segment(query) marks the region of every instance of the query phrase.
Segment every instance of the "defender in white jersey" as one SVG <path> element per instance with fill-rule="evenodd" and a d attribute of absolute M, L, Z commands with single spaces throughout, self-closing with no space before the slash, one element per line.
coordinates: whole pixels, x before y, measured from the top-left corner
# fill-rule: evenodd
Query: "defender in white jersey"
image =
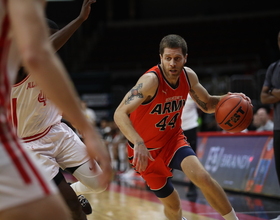
<path fill-rule="evenodd" d="M 79 199 L 83 198 L 82 205 L 86 202 L 88 203 L 83 209 L 86 214 L 91 214 L 91 209 L 89 204 L 80 194 L 93 193 L 98 193 L 105 190 L 107 186 L 100 185 L 98 179 L 102 172 L 101 168 L 96 161 L 92 162 L 87 153 L 86 147 L 75 132 L 65 124 L 61 123 L 62 113 L 47 97 L 30 74 L 26 73 L 24 68 L 20 68 L 16 82 L 12 89 L 11 96 L 12 119 L 17 131 L 17 135 L 24 141 L 24 146 L 34 152 L 40 162 L 43 166 L 49 178 L 54 180 L 73 214 L 74 220 L 87 219 L 81 216 L 81 212 L 76 195 L 73 196 L 73 189 L 77 195 Z M 48 19 L 49 28 L 52 34 L 51 39 L 55 49 L 59 49 L 69 38 L 88 16 L 90 4 L 88 0 L 85 0 L 79 17 L 68 24 L 63 29 L 59 30 L 58 26 L 52 21 Z M 78 181 L 69 186 L 66 181 L 60 169 L 61 168 L 68 171 L 75 176 Z"/>
<path fill-rule="evenodd" d="M 62 118 L 62 113 L 58 109 L 46 96 L 43 92 L 38 86 L 32 76 L 28 75 L 22 81 L 12 86 L 11 100 L 12 114 L 13 123 L 16 128 L 18 137 L 22 138 L 26 142 L 37 140 L 42 137 L 46 135 L 53 125 L 60 123 Z"/>
<path fill-rule="evenodd" d="M 73 89 L 72 84 L 62 63 L 54 52 L 53 48 L 49 42 L 47 26 L 45 20 L 45 0 L 30 0 L 26 1 L 18 0 L 0 0 L 0 220 L 16 220 L 20 219 L 37 220 L 68 220 L 72 219 L 69 211 L 64 202 L 58 194 L 56 188 L 50 181 L 47 181 L 41 173 L 41 168 L 33 160 L 27 151 L 22 148 L 13 130 L 9 120 L 10 86 L 14 81 L 20 58 L 22 63 L 28 72 L 40 86 L 51 100 L 62 110 L 72 124 L 76 126 L 83 135 L 88 153 L 92 159 L 99 158 L 103 172 L 99 180 L 101 185 L 106 185 L 110 182 L 112 173 L 109 154 L 103 148 L 99 134 L 95 131 L 87 120 L 82 111 L 76 91 Z"/>

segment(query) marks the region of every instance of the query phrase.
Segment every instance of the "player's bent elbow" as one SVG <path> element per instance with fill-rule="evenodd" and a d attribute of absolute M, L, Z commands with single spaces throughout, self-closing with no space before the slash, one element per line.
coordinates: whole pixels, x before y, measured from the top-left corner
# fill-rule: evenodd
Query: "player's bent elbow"
<path fill-rule="evenodd" d="M 115 123 L 119 126 L 120 122 L 122 121 L 122 117 L 120 115 L 122 114 L 120 112 L 116 110 L 113 117 Z"/>

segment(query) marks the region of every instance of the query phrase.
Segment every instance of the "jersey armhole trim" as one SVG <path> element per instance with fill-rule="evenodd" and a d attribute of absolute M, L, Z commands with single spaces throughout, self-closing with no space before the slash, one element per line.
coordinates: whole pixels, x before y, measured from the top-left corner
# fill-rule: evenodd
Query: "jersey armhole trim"
<path fill-rule="evenodd" d="M 140 105 L 145 105 L 149 104 L 153 101 L 156 96 L 158 92 L 158 90 L 159 86 L 156 90 L 155 94 L 154 95 L 149 101 L 145 102 L 144 102 Z M 159 82 L 159 78 L 156 72 L 155 71 L 151 71 L 147 73 L 154 73 L 157 77 Z"/>

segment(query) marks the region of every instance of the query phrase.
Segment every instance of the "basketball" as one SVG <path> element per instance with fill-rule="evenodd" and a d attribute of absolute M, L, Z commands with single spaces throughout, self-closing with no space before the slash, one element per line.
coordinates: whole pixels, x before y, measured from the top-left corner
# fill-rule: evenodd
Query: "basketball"
<path fill-rule="evenodd" d="M 239 132 L 245 129 L 251 124 L 253 117 L 253 108 L 249 102 L 240 95 L 236 94 L 230 94 L 221 99 L 217 105 L 215 111 L 215 115 L 216 121 L 221 128 L 226 131 L 231 132 Z"/>

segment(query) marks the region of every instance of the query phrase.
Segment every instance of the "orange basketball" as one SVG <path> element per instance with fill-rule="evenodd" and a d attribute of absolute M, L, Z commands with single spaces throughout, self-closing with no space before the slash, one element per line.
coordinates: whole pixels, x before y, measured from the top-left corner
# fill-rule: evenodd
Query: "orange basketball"
<path fill-rule="evenodd" d="M 216 107 L 215 114 L 216 121 L 221 128 L 226 131 L 231 132 L 239 132 L 245 129 L 251 124 L 253 117 L 253 109 L 249 102 L 240 95 L 235 94 L 231 94 L 226 96 L 220 100 Z"/>

